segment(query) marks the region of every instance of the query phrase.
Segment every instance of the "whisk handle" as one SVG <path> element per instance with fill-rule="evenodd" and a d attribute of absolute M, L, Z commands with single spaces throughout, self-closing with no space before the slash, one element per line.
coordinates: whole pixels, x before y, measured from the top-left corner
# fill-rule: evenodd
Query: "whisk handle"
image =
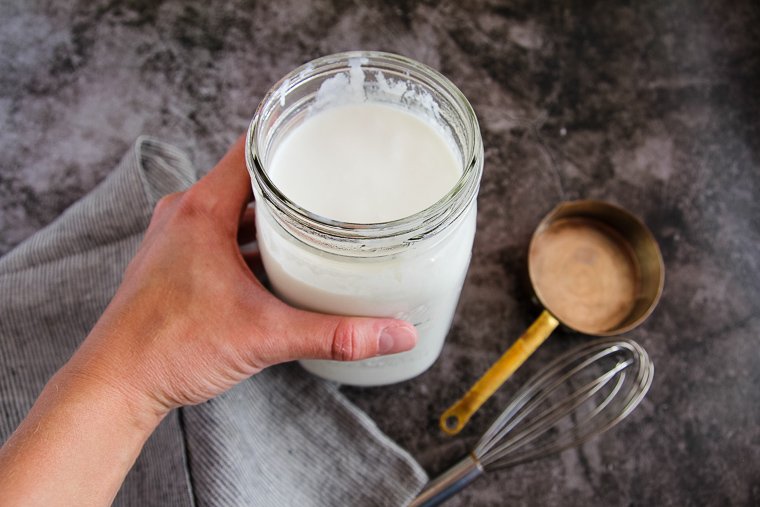
<path fill-rule="evenodd" d="M 463 489 L 478 477 L 483 474 L 484 470 L 480 463 L 472 454 L 455 465 L 430 483 L 409 505 L 409 507 L 432 507 L 440 505 Z"/>

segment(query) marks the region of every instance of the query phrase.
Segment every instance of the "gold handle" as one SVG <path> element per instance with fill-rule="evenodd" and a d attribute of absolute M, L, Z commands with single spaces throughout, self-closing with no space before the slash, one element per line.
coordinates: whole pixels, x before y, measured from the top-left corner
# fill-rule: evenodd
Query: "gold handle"
<path fill-rule="evenodd" d="M 536 320 L 524 333 L 472 387 L 464 396 L 443 413 L 440 419 L 440 428 L 449 435 L 454 435 L 461 431 L 471 417 L 482 405 L 529 357 L 551 334 L 559 326 L 559 321 L 545 309 Z"/>

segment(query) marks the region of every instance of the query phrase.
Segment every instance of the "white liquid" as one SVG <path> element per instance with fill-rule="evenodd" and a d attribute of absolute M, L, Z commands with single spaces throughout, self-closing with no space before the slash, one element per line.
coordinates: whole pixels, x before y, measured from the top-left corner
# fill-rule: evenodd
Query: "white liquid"
<path fill-rule="evenodd" d="M 395 317 L 410 321 L 418 328 L 419 340 L 414 350 L 394 355 L 347 363 L 331 361 L 301 361 L 306 369 L 322 377 L 354 385 L 379 385 L 405 380 L 425 371 L 438 357 L 451 324 L 468 265 L 475 228 L 476 209 L 474 200 L 463 215 L 437 235 L 414 244 L 401 253 L 377 258 L 358 258 L 330 254 L 308 246 L 292 237 L 279 226 L 266 208 L 257 201 L 257 232 L 264 265 L 273 288 L 282 299 L 295 306 L 322 312 L 351 315 Z M 327 218 L 356 223 L 373 223 L 403 218 L 425 209 L 448 193 L 461 176 L 461 164 L 450 144 L 436 129 L 423 120 L 398 108 L 376 104 L 357 104 L 332 108 L 308 118 L 285 137 L 276 149 L 269 167 L 270 177 L 283 194 L 303 208 Z"/>
<path fill-rule="evenodd" d="M 377 104 L 359 104 L 336 107 L 317 114 L 300 125 L 283 140 L 274 155 L 269 170 L 269 175 L 275 185 L 292 201 L 309 211 L 334 220 L 364 224 L 391 221 L 410 216 L 430 206 L 443 197 L 455 184 L 461 175 L 460 163 L 448 142 L 425 121 L 399 108 Z"/>

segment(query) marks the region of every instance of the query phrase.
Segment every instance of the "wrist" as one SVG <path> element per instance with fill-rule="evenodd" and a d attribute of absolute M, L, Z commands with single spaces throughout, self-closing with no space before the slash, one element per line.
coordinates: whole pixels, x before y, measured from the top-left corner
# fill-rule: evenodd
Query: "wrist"
<path fill-rule="evenodd" d="M 46 389 L 53 388 L 58 396 L 66 396 L 69 402 L 86 404 L 89 410 L 96 410 L 101 415 L 107 417 L 125 430 L 147 438 L 155 429 L 168 412 L 168 409 L 140 391 L 136 386 L 130 385 L 126 380 L 102 371 L 91 362 L 83 362 L 75 355 L 50 381 Z"/>
<path fill-rule="evenodd" d="M 77 361 L 70 361 L 50 379 L 27 416 L 0 451 L 0 489 L 3 493 L 0 505 L 109 505 L 113 500 L 128 471 L 133 465 L 148 438 L 166 413 L 156 412 L 152 407 L 97 376 L 82 370 Z"/>

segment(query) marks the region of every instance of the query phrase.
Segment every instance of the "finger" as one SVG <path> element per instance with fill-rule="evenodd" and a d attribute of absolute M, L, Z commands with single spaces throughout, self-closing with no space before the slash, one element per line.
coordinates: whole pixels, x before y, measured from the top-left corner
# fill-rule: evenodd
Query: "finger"
<path fill-rule="evenodd" d="M 266 364 L 273 364 L 300 359 L 328 359 L 340 361 L 352 361 L 411 350 L 417 344 L 417 332 L 414 326 L 408 322 L 386 318 L 345 317 L 305 311 L 292 308 L 277 300 L 276 308 L 271 308 L 260 322 L 264 327 L 264 343 L 259 343 L 256 352 L 258 359 Z"/>
<path fill-rule="evenodd" d="M 241 213 L 251 198 L 252 191 L 251 184 L 245 161 L 245 135 L 242 135 L 213 169 L 196 184 L 191 190 L 218 217 L 224 221 L 238 221 Z"/>

